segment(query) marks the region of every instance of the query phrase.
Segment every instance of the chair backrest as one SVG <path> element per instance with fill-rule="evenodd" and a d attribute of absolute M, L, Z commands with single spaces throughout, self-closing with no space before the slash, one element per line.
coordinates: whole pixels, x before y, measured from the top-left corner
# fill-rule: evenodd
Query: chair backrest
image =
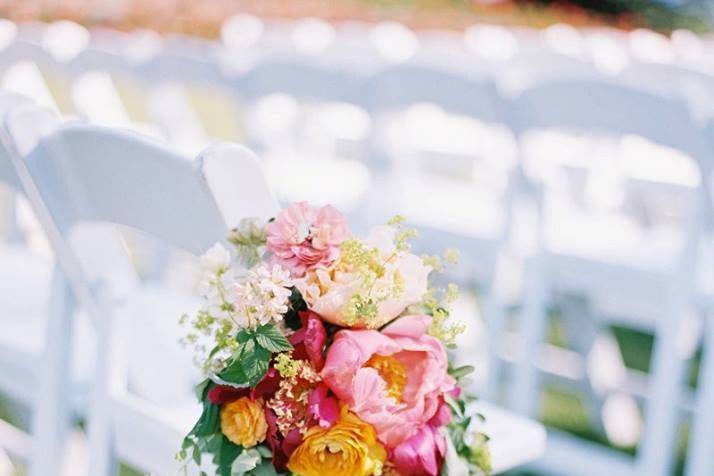
<path fill-rule="evenodd" d="M 435 68 L 425 65 L 407 63 L 386 68 L 370 79 L 366 89 L 370 95 L 370 110 L 384 110 L 404 108 L 416 103 L 426 102 L 436 104 L 449 113 L 466 115 L 487 122 L 501 122 L 503 118 L 498 91 L 492 80 L 486 76 Z"/>
<path fill-rule="evenodd" d="M 77 223 L 107 222 L 131 227 L 160 239 L 171 245 L 197 254 L 226 236 L 228 230 L 246 216 L 271 217 L 276 206 L 263 175 L 258 159 L 246 149 L 237 146 L 223 145 L 208 150 L 195 162 L 188 161 L 162 144 L 133 133 L 80 124 L 68 124 L 58 128 L 27 152 L 25 159 L 27 167 L 59 229 L 64 235 Z M 28 127 L 32 116 L 31 111 L 18 111 L 10 117 L 9 127 L 15 135 Z"/>
<path fill-rule="evenodd" d="M 517 112 L 517 127 L 520 133 L 532 129 L 554 127 L 571 128 L 618 135 L 633 134 L 686 153 L 698 161 L 700 166 L 708 168 L 710 145 L 701 128 L 693 121 L 686 102 L 672 97 L 667 97 L 612 81 L 611 80 L 585 80 L 548 81 L 534 86 L 524 91 L 516 100 L 514 106 Z"/>

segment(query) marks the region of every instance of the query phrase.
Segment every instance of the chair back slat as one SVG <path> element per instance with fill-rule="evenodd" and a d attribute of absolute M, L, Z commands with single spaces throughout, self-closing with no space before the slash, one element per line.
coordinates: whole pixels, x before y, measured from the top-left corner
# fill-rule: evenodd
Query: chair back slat
<path fill-rule="evenodd" d="M 523 92 L 516 102 L 519 129 L 523 131 L 536 128 L 559 127 L 573 128 L 620 135 L 631 134 L 638 135 L 657 143 L 684 152 L 705 165 L 710 145 L 693 121 L 685 101 L 663 96 L 606 80 L 565 80 L 542 83 Z"/>

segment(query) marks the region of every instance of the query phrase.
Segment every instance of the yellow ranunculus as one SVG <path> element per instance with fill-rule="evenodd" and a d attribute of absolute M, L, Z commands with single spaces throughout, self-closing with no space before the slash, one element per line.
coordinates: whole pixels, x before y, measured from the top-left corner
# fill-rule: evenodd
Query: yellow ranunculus
<path fill-rule="evenodd" d="M 221 427 L 221 431 L 229 440 L 238 445 L 248 448 L 252 447 L 265 440 L 268 427 L 264 412 L 263 404 L 262 400 L 256 400 L 246 397 L 242 398 L 224 405 L 221 409 L 220 415 Z"/>
<path fill-rule="evenodd" d="M 343 407 L 339 420 L 328 430 L 315 425 L 307 431 L 301 444 L 292 454 L 288 463 L 288 467 L 296 476 L 318 476 L 331 475 L 358 476 L 381 475 L 386 455 L 385 449 L 377 440 L 375 431 L 372 426 L 363 421 Z"/>

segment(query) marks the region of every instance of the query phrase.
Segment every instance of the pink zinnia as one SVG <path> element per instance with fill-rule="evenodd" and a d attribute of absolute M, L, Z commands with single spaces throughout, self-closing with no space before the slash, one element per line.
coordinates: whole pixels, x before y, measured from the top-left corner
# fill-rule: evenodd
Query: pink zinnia
<path fill-rule="evenodd" d="M 305 202 L 299 202 L 279 213 L 275 220 L 267 225 L 267 248 L 274 253 L 273 261 L 279 264 L 290 271 L 293 276 L 300 277 L 308 270 L 321 265 L 328 266 L 338 257 L 340 245 L 348 234 L 348 228 L 346 220 L 334 207 L 327 205 L 318 209 L 312 208 Z"/>

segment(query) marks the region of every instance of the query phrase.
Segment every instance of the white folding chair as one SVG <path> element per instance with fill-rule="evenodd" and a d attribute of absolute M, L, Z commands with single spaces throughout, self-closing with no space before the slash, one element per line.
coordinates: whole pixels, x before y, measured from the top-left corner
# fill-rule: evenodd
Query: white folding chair
<path fill-rule="evenodd" d="M 714 251 L 714 243 L 712 238 L 714 233 L 714 206 L 710 206 L 706 215 L 709 219 L 706 229 L 708 239 L 707 242 L 709 254 L 705 254 L 700 263 L 702 276 L 698 297 L 704 320 L 702 344 L 702 360 L 699 370 L 694 411 L 691 421 L 691 426 L 685 472 L 686 476 L 704 476 L 710 474 L 714 468 L 714 455 L 711 450 L 711 443 L 714 439 L 714 268 L 711 264 L 711 258 Z M 710 121 L 708 129 L 710 138 L 714 138 L 714 121 Z M 704 184 L 709 186 L 709 204 L 714 204 L 714 197 L 711 193 L 711 181 Z"/>
<path fill-rule="evenodd" d="M 83 249 L 69 246 L 75 233 L 88 224 L 109 223 L 134 228 L 190 253 L 199 254 L 213 243 L 224 239 L 229 229 L 245 216 L 270 217 L 276 210 L 256 157 L 245 149 L 230 145 L 217 146 L 205 151 L 194 164 L 160 144 L 136 134 L 78 124 L 61 126 L 39 141 L 30 140 L 32 127 L 45 112 L 34 109 L 17 110 L 8 118 L 7 126 L 24 159 L 24 184 L 36 193 L 30 195 L 52 220 L 49 232 L 55 251 L 68 275 L 78 302 L 94 320 L 99 343 L 95 365 L 95 385 L 88 416 L 89 433 L 90 475 L 111 475 L 117 458 L 151 472 L 170 474 L 177 468 L 173 455 L 196 410 L 190 391 L 191 373 L 186 370 L 189 359 L 171 346 L 170 330 L 177 314 L 189 310 L 190 300 L 173 299 L 173 307 L 162 307 L 141 289 L 130 287 L 119 294 L 110 281 L 90 281 L 85 271 L 92 264 L 82 259 Z M 103 272 L 116 273 L 115 268 Z"/>
<path fill-rule="evenodd" d="M 0 445 L 16 457 L 32 461 L 33 455 L 42 454 L 50 461 L 58 463 L 71 413 L 71 406 L 81 404 L 76 398 L 82 391 L 81 385 L 75 385 L 72 377 L 81 374 L 69 358 L 72 328 L 65 325 L 71 317 L 67 305 L 69 295 L 62 273 L 53 267 L 52 258 L 30 248 L 24 241 L 0 246 L 0 296 L 3 331 L 0 335 L 0 391 L 13 400 L 29 407 L 32 416 L 31 437 L 0 421 Z M 12 149 L 4 137 L 0 151 L 0 180 L 20 197 L 24 194 L 13 165 Z M 5 116 L 11 110 L 29 102 L 27 98 L 3 92 L 0 96 L 0 116 Z M 47 424 L 40 428 L 36 423 L 41 417 Z M 59 464 L 53 464 L 54 471 L 59 472 Z M 36 124 L 36 130 L 41 132 L 42 124 Z M 30 465 L 31 474 L 36 474 L 35 467 Z"/>
<path fill-rule="evenodd" d="M 597 215 L 578 222 L 575 215 L 552 216 L 553 205 L 570 205 L 569 198 L 561 196 L 555 201 L 549 200 L 548 186 L 540 200 L 539 250 L 527 264 L 519 355 L 511 395 L 512 406 L 521 412 L 532 415 L 539 400 L 539 365 L 542 360 L 541 348 L 547 323 L 547 309 L 554 293 L 584 295 L 597 315 L 625 317 L 627 324 L 656 331 L 643 437 L 635 463 L 614 453 L 563 440 L 561 448 L 557 437 L 550 440 L 549 452 L 542 462 L 544 467 L 573 474 L 602 474 L 606 467 L 615 474 L 666 475 L 671 471 L 678 421 L 678 402 L 685 363 L 692 351 L 692 307 L 693 279 L 706 195 L 701 185 L 707 176 L 710 143 L 704 132 L 691 117 L 685 101 L 667 98 L 608 81 L 596 81 L 556 81 L 544 83 L 527 90 L 517 99 L 520 136 L 531 130 L 555 127 L 621 135 L 634 134 L 680 151 L 694 159 L 702 177 L 699 185 L 693 186 L 680 228 L 674 230 L 675 236 L 638 229 L 624 238 L 626 220 L 597 220 Z M 582 465 L 587 457 L 599 464 Z"/>

